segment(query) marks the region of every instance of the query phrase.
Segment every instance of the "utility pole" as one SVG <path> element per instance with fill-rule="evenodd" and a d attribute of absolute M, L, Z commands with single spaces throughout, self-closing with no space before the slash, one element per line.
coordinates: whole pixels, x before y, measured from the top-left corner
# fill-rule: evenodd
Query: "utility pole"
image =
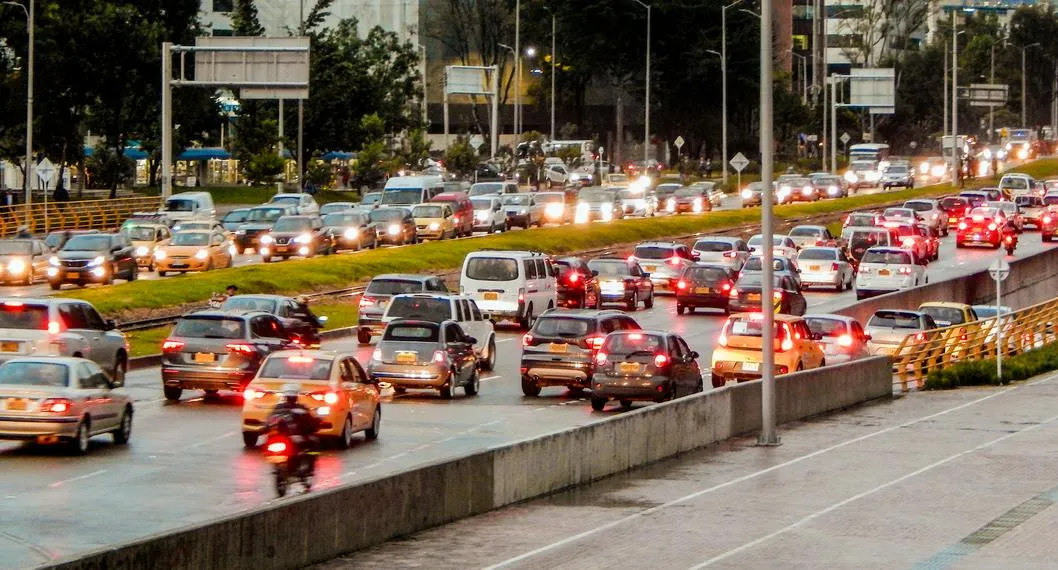
<path fill-rule="evenodd" d="M 556 136 L 555 119 L 555 95 L 556 91 L 555 87 L 556 61 L 556 16 L 552 11 L 552 38 L 551 61 L 552 70 L 551 71 L 551 90 L 550 129 L 550 140 L 554 141 Z"/>
<path fill-rule="evenodd" d="M 773 84 L 772 69 L 773 65 L 772 42 L 772 0 L 761 0 L 760 53 L 760 128 L 759 134 L 763 191 L 762 202 L 762 235 L 763 239 L 762 282 L 762 365 L 762 384 L 761 399 L 762 425 L 758 443 L 767 446 L 778 445 L 776 409 L 774 359 L 775 321 L 772 307 L 774 291 L 773 276 L 773 239 L 774 227 L 772 197 L 774 190 L 772 186 L 774 163 L 772 88 Z"/>
<path fill-rule="evenodd" d="M 516 11 L 515 42 L 514 46 L 515 54 L 515 93 L 513 128 L 513 132 L 515 136 L 515 140 L 513 146 L 516 150 L 520 139 L 521 130 L 520 117 L 521 73 L 520 23 L 520 0 L 516 0 Z"/>
<path fill-rule="evenodd" d="M 995 72 L 995 45 L 994 40 L 991 46 L 990 69 L 990 75 L 989 84 L 994 86 Z M 989 142 L 992 142 L 994 135 L 994 105 L 990 104 L 989 107 L 989 131 L 988 138 Z"/>
<path fill-rule="evenodd" d="M 297 177 L 298 181 L 299 191 L 303 191 L 305 187 L 304 180 L 304 166 L 303 162 L 304 150 L 303 142 L 304 120 L 304 99 L 298 99 L 298 123 L 297 146 L 297 167 L 298 173 Z M 304 36 L 304 0 L 299 0 L 299 36 Z"/>
<path fill-rule="evenodd" d="M 722 36 L 721 57 L 722 79 L 722 183 L 726 186 L 728 179 L 728 126 L 727 103 L 727 70 L 726 13 L 728 9 L 740 3 L 742 0 L 734 0 L 736 1 L 722 7 Z"/>
<path fill-rule="evenodd" d="M 26 17 L 27 27 L 27 74 L 26 127 L 25 136 L 26 138 L 24 176 L 25 202 L 28 217 L 28 208 L 32 201 L 32 192 L 33 186 L 32 181 L 36 175 L 34 168 L 36 164 L 33 153 L 34 86 L 35 60 L 35 0 L 27 0 L 28 7 L 12 0 L 0 2 L 0 4 L 10 5 L 22 9 Z"/>
<path fill-rule="evenodd" d="M 645 108 L 644 159 L 646 161 L 650 159 L 650 111 L 651 89 L 651 6 L 645 3 L 641 0 L 634 0 L 646 9 L 647 13 L 646 46 Z"/>

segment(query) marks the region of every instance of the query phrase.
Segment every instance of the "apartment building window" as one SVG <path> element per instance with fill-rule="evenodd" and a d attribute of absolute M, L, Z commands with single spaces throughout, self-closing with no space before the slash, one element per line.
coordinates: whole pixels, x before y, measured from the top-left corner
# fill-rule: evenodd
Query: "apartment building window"
<path fill-rule="evenodd" d="M 233 31 L 229 29 L 212 29 L 212 36 L 222 36 L 226 37 L 229 36 L 233 36 Z"/>
<path fill-rule="evenodd" d="M 225 13 L 232 12 L 234 7 L 234 0 L 212 0 L 212 6 L 213 12 L 218 12 Z"/>
<path fill-rule="evenodd" d="M 856 19 L 864 17 L 864 7 L 861 5 L 828 5 L 826 8 L 827 19 Z"/>
<path fill-rule="evenodd" d="M 807 51 L 809 48 L 809 37 L 806 35 L 794 34 L 796 35 L 792 35 L 792 49 L 796 51 Z"/>
<path fill-rule="evenodd" d="M 858 48 L 862 46 L 862 36 L 855 34 L 828 34 L 827 39 L 827 48 Z"/>

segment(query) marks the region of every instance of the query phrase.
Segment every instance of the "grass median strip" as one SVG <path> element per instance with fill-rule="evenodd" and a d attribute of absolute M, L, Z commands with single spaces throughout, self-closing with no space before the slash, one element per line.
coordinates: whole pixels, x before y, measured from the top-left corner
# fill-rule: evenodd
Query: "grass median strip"
<path fill-rule="evenodd" d="M 87 300 L 108 316 L 128 317 L 154 310 L 202 302 L 213 293 L 223 291 L 228 284 L 237 284 L 243 293 L 280 293 L 291 294 L 350 287 L 380 273 L 437 271 L 458 268 L 467 253 L 484 249 L 518 250 L 527 249 L 559 254 L 666 237 L 715 231 L 760 221 L 760 208 L 711 212 L 707 214 L 624 220 L 583 226 L 565 226 L 513 232 L 467 240 L 434 242 L 408 247 L 368 251 L 355 254 L 254 265 L 176 277 L 160 281 L 141 281 L 113 286 L 63 292 L 59 295 Z M 872 207 L 915 197 L 940 195 L 953 192 L 948 184 L 915 189 L 854 196 L 844 199 L 775 207 L 776 220 L 796 221 L 805 217 Z M 1040 177 L 1058 172 L 1058 159 L 1045 159 L 1025 166 Z M 987 180 L 975 182 L 980 186 L 993 181 Z"/>
<path fill-rule="evenodd" d="M 1002 378 L 997 373 L 997 364 L 995 359 L 975 361 L 963 361 L 949 367 L 930 371 L 925 384 L 925 389 L 930 390 L 953 389 L 961 386 L 998 385 L 1005 385 L 1011 382 L 1025 380 L 1044 373 L 1058 370 L 1058 344 L 1051 343 L 1024 353 L 1003 358 Z"/>

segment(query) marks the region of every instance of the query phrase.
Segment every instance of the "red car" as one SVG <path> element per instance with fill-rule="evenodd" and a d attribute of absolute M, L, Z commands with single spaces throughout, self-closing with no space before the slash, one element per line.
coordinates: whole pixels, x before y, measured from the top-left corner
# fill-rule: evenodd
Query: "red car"
<path fill-rule="evenodd" d="M 558 277 L 557 282 L 557 306 L 567 308 L 601 308 L 600 284 L 585 260 L 577 257 L 566 257 L 553 260 Z"/>
<path fill-rule="evenodd" d="M 970 202 L 967 198 L 959 196 L 950 196 L 940 199 L 940 207 L 948 213 L 948 226 L 956 226 L 960 220 L 964 218 L 970 206 Z"/>
<path fill-rule="evenodd" d="M 1003 232 L 1007 222 L 1001 211 L 995 208 L 979 207 L 974 209 L 957 225 L 956 247 L 961 248 L 970 245 L 987 245 L 997 250 L 1002 244 Z"/>

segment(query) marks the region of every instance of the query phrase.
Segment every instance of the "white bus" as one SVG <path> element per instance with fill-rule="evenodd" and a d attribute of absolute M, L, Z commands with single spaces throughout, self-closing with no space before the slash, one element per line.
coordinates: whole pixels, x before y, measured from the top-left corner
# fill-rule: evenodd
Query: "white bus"
<path fill-rule="evenodd" d="M 889 145 L 878 143 L 862 143 L 849 146 L 849 162 L 855 161 L 870 160 L 880 163 L 887 160 L 889 156 Z"/>
<path fill-rule="evenodd" d="M 597 148 L 593 140 L 556 140 L 544 143 L 542 148 L 546 154 L 556 154 L 564 149 L 573 148 L 579 149 L 580 153 L 580 157 L 582 161 L 590 162 L 594 160 L 594 154 Z"/>

